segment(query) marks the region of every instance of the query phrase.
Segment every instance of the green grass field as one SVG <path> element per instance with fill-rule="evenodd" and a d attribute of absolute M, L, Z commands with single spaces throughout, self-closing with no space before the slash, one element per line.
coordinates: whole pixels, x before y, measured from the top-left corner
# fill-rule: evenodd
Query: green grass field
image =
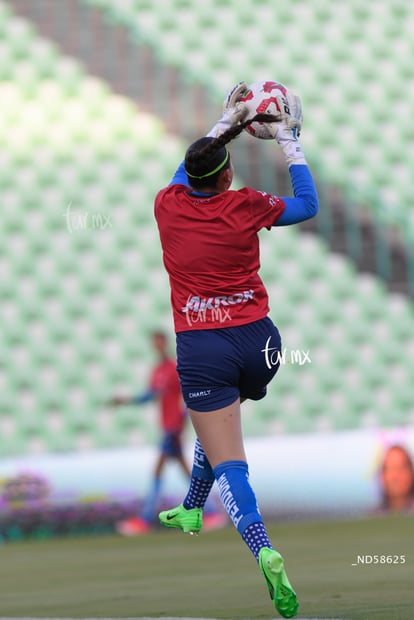
<path fill-rule="evenodd" d="M 257 565 L 235 530 L 230 526 L 222 530 L 204 533 L 197 537 L 185 535 L 175 530 L 167 530 L 132 539 L 110 536 L 84 537 L 4 544 L 0 548 L 0 617 L 114 618 L 163 617 L 192 617 L 246 619 L 279 617 L 273 607 Z M 268 524 L 273 543 L 285 556 L 287 571 L 300 599 L 299 618 L 337 618 L 349 620 L 413 620 L 414 614 L 414 516 L 391 516 L 342 522 L 280 523 Z M 405 555 L 405 564 L 352 565 L 359 555 Z"/>

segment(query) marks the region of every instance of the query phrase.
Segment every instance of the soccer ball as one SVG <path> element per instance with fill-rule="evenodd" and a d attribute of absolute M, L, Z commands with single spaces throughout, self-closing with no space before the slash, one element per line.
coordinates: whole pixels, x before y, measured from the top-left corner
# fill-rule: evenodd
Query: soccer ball
<path fill-rule="evenodd" d="M 259 113 L 266 113 L 276 115 L 286 110 L 280 109 L 280 103 L 275 96 L 283 97 L 286 100 L 287 88 L 281 83 L 274 81 L 260 81 L 250 85 L 247 91 L 240 99 L 248 108 L 248 119 Z M 259 139 L 274 139 L 270 133 L 266 123 L 253 122 L 244 129 L 251 135 Z"/>

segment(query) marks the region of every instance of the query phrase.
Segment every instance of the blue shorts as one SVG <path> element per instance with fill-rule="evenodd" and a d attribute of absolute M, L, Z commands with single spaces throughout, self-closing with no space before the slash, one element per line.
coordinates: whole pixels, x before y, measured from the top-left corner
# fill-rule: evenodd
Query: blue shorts
<path fill-rule="evenodd" d="M 265 318 L 243 326 L 206 330 L 194 330 L 177 333 L 176 339 L 177 347 L 177 367 L 184 399 L 187 407 L 196 411 L 212 411 L 229 405 L 239 398 L 257 400 L 266 396 L 266 387 L 278 370 L 280 363 L 281 338 L 278 330 L 269 318 Z"/>
<path fill-rule="evenodd" d="M 181 437 L 181 432 L 165 432 L 162 438 L 160 445 L 160 452 L 165 456 L 171 458 L 179 458 L 183 455 Z"/>

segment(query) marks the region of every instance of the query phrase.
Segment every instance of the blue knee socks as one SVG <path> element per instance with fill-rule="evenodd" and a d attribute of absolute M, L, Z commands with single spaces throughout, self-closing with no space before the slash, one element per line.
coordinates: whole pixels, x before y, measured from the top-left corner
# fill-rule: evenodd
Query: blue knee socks
<path fill-rule="evenodd" d="M 257 560 L 261 547 L 272 548 L 257 503 L 256 497 L 249 481 L 248 464 L 243 461 L 234 460 L 224 462 L 215 467 L 213 471 L 217 481 L 221 500 L 234 525 Z"/>
<path fill-rule="evenodd" d="M 195 444 L 193 466 L 189 489 L 183 503 L 184 508 L 188 509 L 195 508 L 203 508 L 213 485 L 215 479 L 213 471 L 210 464 L 197 437 Z"/>
<path fill-rule="evenodd" d="M 183 503 L 185 509 L 198 508 L 204 508 L 215 479 L 217 480 L 221 501 L 234 525 L 257 560 L 261 547 L 272 548 L 259 510 L 254 492 L 249 482 L 248 466 L 246 462 L 237 460 L 224 462 L 212 469 L 210 464 L 198 439 L 196 439 L 192 472 L 189 489 Z"/>

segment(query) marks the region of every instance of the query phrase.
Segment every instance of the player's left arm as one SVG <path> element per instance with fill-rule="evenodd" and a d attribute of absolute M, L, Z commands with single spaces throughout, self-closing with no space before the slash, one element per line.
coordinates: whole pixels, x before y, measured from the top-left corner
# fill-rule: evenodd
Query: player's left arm
<path fill-rule="evenodd" d="M 281 197 L 285 204 L 285 208 L 282 214 L 273 224 L 273 226 L 284 226 L 299 223 L 311 218 L 317 214 L 319 206 L 316 187 L 311 173 L 307 164 L 292 164 L 289 168 L 294 197 Z"/>
<path fill-rule="evenodd" d="M 294 197 L 281 197 L 285 204 L 285 208 L 282 214 L 274 221 L 273 226 L 283 226 L 298 223 L 314 217 L 318 211 L 318 199 L 317 190 L 311 173 L 306 161 L 299 139 L 303 119 L 301 99 L 296 95 L 287 89 L 286 95 L 287 99 L 285 109 L 287 113 L 281 122 L 269 125 L 276 141 L 283 151 L 289 171 Z"/>

